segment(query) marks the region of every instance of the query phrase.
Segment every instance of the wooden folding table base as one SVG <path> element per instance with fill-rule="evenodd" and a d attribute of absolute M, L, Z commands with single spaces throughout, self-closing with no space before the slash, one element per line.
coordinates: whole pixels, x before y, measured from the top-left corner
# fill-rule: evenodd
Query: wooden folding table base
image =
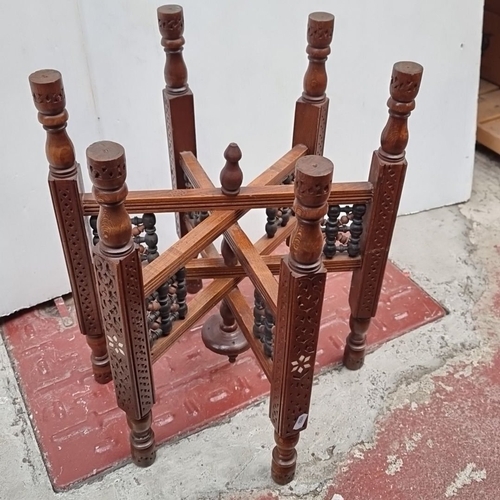
<path fill-rule="evenodd" d="M 215 188 L 196 158 L 193 95 L 187 84 L 187 70 L 182 56 L 184 21 L 181 7 L 171 5 L 158 8 L 158 22 L 166 54 L 164 99 L 173 189 L 129 192 L 125 183 L 127 170 L 124 147 L 108 140 L 94 143 L 87 150 L 88 168 L 94 192 L 81 193 L 80 171 L 66 128 L 68 116 L 61 76 L 56 70 L 40 70 L 29 77 L 39 120 L 47 132 L 47 157 L 49 161 L 49 184 L 80 324 L 90 346 L 95 379 L 101 383 L 114 379 L 118 405 L 126 412 L 133 460 L 137 465 L 148 466 L 155 460 L 155 442 L 151 424 L 151 409 L 154 403 L 152 365 L 179 337 L 216 304 L 221 301 L 220 316 L 209 319 L 202 332 L 205 346 L 234 360 L 238 354 L 251 347 L 271 384 L 270 418 L 274 426 L 276 444 L 272 456 L 272 478 L 282 485 L 294 478 L 297 456 L 295 449 L 301 433 L 307 426 L 326 274 L 331 271 L 354 271 L 350 290 L 351 326 L 344 355 L 344 366 L 358 370 L 364 361 L 367 328 L 376 311 L 406 169 L 407 119 L 414 108 L 423 68 L 412 62 L 395 63 L 390 86 L 389 119 L 382 133 L 380 148 L 374 152 L 368 182 L 332 183 L 333 164 L 322 156 L 328 109 L 326 63 L 333 34 L 333 15 L 317 12 L 310 15 L 307 33 L 309 64 L 304 79 L 304 90 L 296 105 L 292 149 L 246 187 L 242 187 L 241 150 L 232 142 L 224 152 L 226 163 L 220 174 L 221 188 Z M 155 212 L 175 212 L 180 239 L 165 252 L 158 254 Z M 251 208 L 266 208 L 266 235 L 253 245 L 237 222 Z M 255 306 L 252 312 L 237 286 L 246 275 L 255 287 Z M 287 238 L 290 254 L 283 256 L 269 255 Z M 219 235 L 224 235 L 220 254 L 212 244 Z M 91 216 L 92 246 L 87 235 L 86 216 Z M 197 292 L 187 311 L 186 291 Z M 214 279 L 205 289 L 200 286 L 202 278 Z M 142 217 L 130 217 L 129 213 L 143 213 Z"/>

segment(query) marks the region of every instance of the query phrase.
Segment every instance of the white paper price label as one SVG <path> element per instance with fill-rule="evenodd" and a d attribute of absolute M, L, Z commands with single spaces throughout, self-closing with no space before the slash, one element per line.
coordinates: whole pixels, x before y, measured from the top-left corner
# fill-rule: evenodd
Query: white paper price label
<path fill-rule="evenodd" d="M 309 414 L 303 414 L 298 417 L 296 422 L 293 428 L 293 430 L 298 430 L 302 429 L 306 422 L 308 415 Z"/>

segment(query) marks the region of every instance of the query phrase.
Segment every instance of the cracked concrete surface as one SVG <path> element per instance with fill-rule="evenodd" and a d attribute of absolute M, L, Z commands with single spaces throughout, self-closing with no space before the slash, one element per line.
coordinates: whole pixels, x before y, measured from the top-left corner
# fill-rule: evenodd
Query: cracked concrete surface
<path fill-rule="evenodd" d="M 3 342 L 0 346 L 0 440 L 3 452 L 0 458 L 0 499 L 121 499 L 225 499 L 280 498 L 295 499 L 332 498 L 340 500 L 342 495 L 328 496 L 335 478 L 376 446 L 378 421 L 399 408 L 424 404 L 436 390 L 436 376 L 479 364 L 491 358 L 500 343 L 500 314 L 493 314 L 492 309 L 500 307 L 497 287 L 500 233 L 500 163 L 484 153 L 477 153 L 474 192 L 468 203 L 399 218 L 391 258 L 450 312 L 447 316 L 384 345 L 368 356 L 366 364 L 358 373 L 336 368 L 319 376 L 315 383 L 309 428 L 302 434 L 298 447 L 299 459 L 296 479 L 289 485 L 278 489 L 269 476 L 270 454 L 273 444 L 273 432 L 267 416 L 267 399 L 241 412 L 226 422 L 160 448 L 157 461 L 150 469 L 141 470 L 129 464 L 68 492 L 53 493 Z M 481 469 L 474 468 L 450 486 L 450 496 L 462 483 L 475 482 Z M 401 459 L 395 453 L 385 466 L 396 475 Z M 409 451 L 418 445 L 432 446 L 432 440 L 421 441 L 413 437 L 405 445 Z"/>

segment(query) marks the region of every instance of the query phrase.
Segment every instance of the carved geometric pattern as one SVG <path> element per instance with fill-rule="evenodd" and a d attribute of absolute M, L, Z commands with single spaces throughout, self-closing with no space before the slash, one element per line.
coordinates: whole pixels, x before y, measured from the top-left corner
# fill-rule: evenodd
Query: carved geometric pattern
<path fill-rule="evenodd" d="M 126 165 L 124 161 L 122 164 L 115 165 L 111 168 L 105 165 L 89 165 L 89 173 L 92 180 L 109 180 L 115 178 L 115 172 L 116 174 L 116 178 L 120 178 L 126 175 Z"/>
<path fill-rule="evenodd" d="M 403 81 L 399 81 L 397 75 L 391 77 L 390 86 L 391 91 L 397 91 L 405 93 L 413 98 L 421 82 L 417 81 L 407 80 Z"/>
<path fill-rule="evenodd" d="M 98 285 L 100 301 L 105 333 L 107 338 L 113 340 L 114 345 L 122 344 L 126 348 L 118 349 L 108 349 L 118 406 L 122 409 L 127 412 L 133 411 L 135 406 L 133 398 L 133 387 L 130 372 L 129 360 L 126 354 L 127 344 L 125 337 L 119 303 L 119 295 L 116 278 L 116 268 L 112 270 L 109 261 L 98 254 L 94 252 L 94 263 L 96 271 L 96 280 Z"/>
<path fill-rule="evenodd" d="M 145 302 L 142 291 L 142 285 L 139 274 L 139 268 L 140 264 L 137 254 L 134 252 L 125 258 L 121 263 L 124 267 L 124 275 L 127 276 L 125 291 L 125 302 L 128 308 L 128 316 L 131 321 L 129 329 L 131 335 L 130 342 L 130 346 L 135 365 L 136 383 L 141 411 L 144 416 L 151 408 L 154 402 L 153 389 L 149 349 L 149 334 L 146 326 L 145 307 Z"/>
<path fill-rule="evenodd" d="M 108 347 L 112 350 L 113 350 L 118 354 L 125 355 L 124 349 L 124 345 L 123 343 L 118 341 L 118 339 L 116 335 L 110 336 L 112 335 L 107 335 L 108 343 Z"/>
<path fill-rule="evenodd" d="M 46 93 L 42 94 L 38 93 L 32 93 L 32 96 L 35 102 L 39 104 L 55 104 L 61 102 L 65 100 L 65 95 L 64 90 L 65 89 L 61 88 L 61 92 L 57 93 Z"/>
<path fill-rule="evenodd" d="M 293 349 L 291 353 L 290 373 L 287 386 L 287 409 L 284 415 L 286 419 L 285 432 L 289 434 L 298 429 L 296 425 L 303 416 L 308 414 L 314 373 L 314 366 L 323 299 L 324 286 L 326 282 L 326 273 L 294 279 L 295 296 L 297 297 L 296 307 L 294 307 L 292 338 Z M 300 427 L 300 431 L 306 427 L 307 422 L 305 419 Z M 294 361 L 300 368 L 295 371 Z M 307 363 L 302 362 L 307 358 Z"/>
<path fill-rule="evenodd" d="M 182 179 L 178 183 L 177 175 L 176 156 L 174 140 L 170 99 L 165 88 L 163 92 L 164 110 L 166 126 L 167 142 L 168 147 L 171 177 L 172 187 L 174 189 L 183 187 Z M 175 213 L 176 229 L 177 233 L 181 238 L 185 231 L 183 230 L 184 226 L 183 222 L 181 222 L 181 215 L 177 212 Z"/>
<path fill-rule="evenodd" d="M 278 354 L 274 356 L 273 363 L 273 380 L 271 386 L 270 417 L 272 424 L 278 429 L 280 416 L 279 412 L 280 408 L 280 402 L 282 397 L 283 387 L 286 382 L 284 379 L 283 370 L 285 363 L 287 339 L 282 333 L 282 329 L 286 328 L 287 314 L 286 307 L 281 307 L 278 303 L 278 311 L 277 324 L 281 330 L 275 329 L 275 347 L 274 352 Z M 280 271 L 279 292 L 279 296 L 283 304 L 290 304 L 290 273 L 284 269 L 284 262 L 282 262 Z"/>
<path fill-rule="evenodd" d="M 333 33 L 333 27 L 327 28 L 318 27 L 317 25 L 308 26 L 307 38 L 313 38 L 319 41 L 326 40 L 331 40 Z"/>
<path fill-rule="evenodd" d="M 283 293 L 282 304 L 289 304 L 288 297 L 296 297 L 291 310 L 287 316 L 286 307 L 281 307 L 278 322 L 276 326 L 276 342 L 280 343 L 281 350 L 277 346 L 276 353 L 282 352 L 281 356 L 275 358 L 273 369 L 273 378 L 277 384 L 276 391 L 273 390 L 270 416 L 272 421 L 282 438 L 288 436 L 306 428 L 310 401 L 310 393 L 313 381 L 317 341 L 321 319 L 324 289 L 326 281 L 326 272 L 321 272 L 317 274 L 299 276 L 291 274 L 290 270 L 282 268 L 282 272 L 280 280 L 280 293 Z M 284 402 L 281 415 L 279 414 L 280 400 Z"/>
<path fill-rule="evenodd" d="M 318 133 L 316 146 L 314 154 L 322 156 L 323 154 L 325 137 L 326 133 L 327 120 L 328 114 L 329 102 L 328 97 L 325 102 L 321 104 L 320 112 L 319 121 Z"/>
<path fill-rule="evenodd" d="M 70 180 L 66 181 L 57 180 L 57 182 L 51 181 L 50 185 L 52 194 L 57 196 L 55 210 L 59 212 L 62 220 L 59 226 L 59 230 L 64 232 L 61 236 L 65 243 L 64 248 L 68 250 L 66 256 L 70 269 L 68 269 L 74 293 L 76 296 L 75 305 L 80 326 L 83 333 L 91 337 L 98 337 L 102 335 L 97 299 L 95 291 L 94 276 L 86 232 L 83 226 L 83 217 L 81 213 L 80 197 L 76 183 Z"/>
<path fill-rule="evenodd" d="M 177 187 L 176 170 L 176 163 L 174 147 L 173 132 L 171 115 L 170 102 L 169 98 L 164 90 L 164 109 L 166 125 L 167 141 L 169 153 L 170 168 L 172 181 L 172 186 L 174 189 Z"/>
<path fill-rule="evenodd" d="M 167 21 L 160 19 L 158 20 L 158 24 L 161 31 L 166 30 L 175 33 L 175 34 L 182 33 L 184 29 L 184 22 L 183 17 L 179 16 L 178 18 L 171 19 Z"/>
<path fill-rule="evenodd" d="M 395 165 L 389 164 L 379 164 L 379 172 L 384 173 L 377 179 L 377 185 L 382 187 L 373 202 L 370 224 L 374 226 L 369 228 L 372 237 L 369 251 L 363 256 L 367 270 L 363 283 L 357 316 L 362 317 L 372 317 L 377 305 L 385 263 L 388 255 L 388 248 L 392 235 L 396 213 L 396 204 L 398 200 L 402 177 L 404 171 L 399 164 Z"/>
<path fill-rule="evenodd" d="M 292 366 L 292 372 L 296 371 L 300 374 L 305 370 L 311 367 L 310 363 L 309 362 L 311 358 L 310 354 L 307 356 L 301 355 L 298 360 L 295 360 L 291 362 Z"/>

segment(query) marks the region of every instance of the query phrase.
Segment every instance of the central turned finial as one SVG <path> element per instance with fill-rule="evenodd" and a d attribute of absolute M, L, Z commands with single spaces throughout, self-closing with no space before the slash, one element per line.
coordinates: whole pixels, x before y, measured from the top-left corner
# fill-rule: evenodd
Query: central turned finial
<path fill-rule="evenodd" d="M 237 195 L 240 191 L 243 180 L 243 173 L 239 165 L 239 162 L 242 157 L 242 153 L 239 147 L 236 143 L 230 143 L 223 154 L 226 162 L 220 174 L 221 190 L 226 195 Z"/>

